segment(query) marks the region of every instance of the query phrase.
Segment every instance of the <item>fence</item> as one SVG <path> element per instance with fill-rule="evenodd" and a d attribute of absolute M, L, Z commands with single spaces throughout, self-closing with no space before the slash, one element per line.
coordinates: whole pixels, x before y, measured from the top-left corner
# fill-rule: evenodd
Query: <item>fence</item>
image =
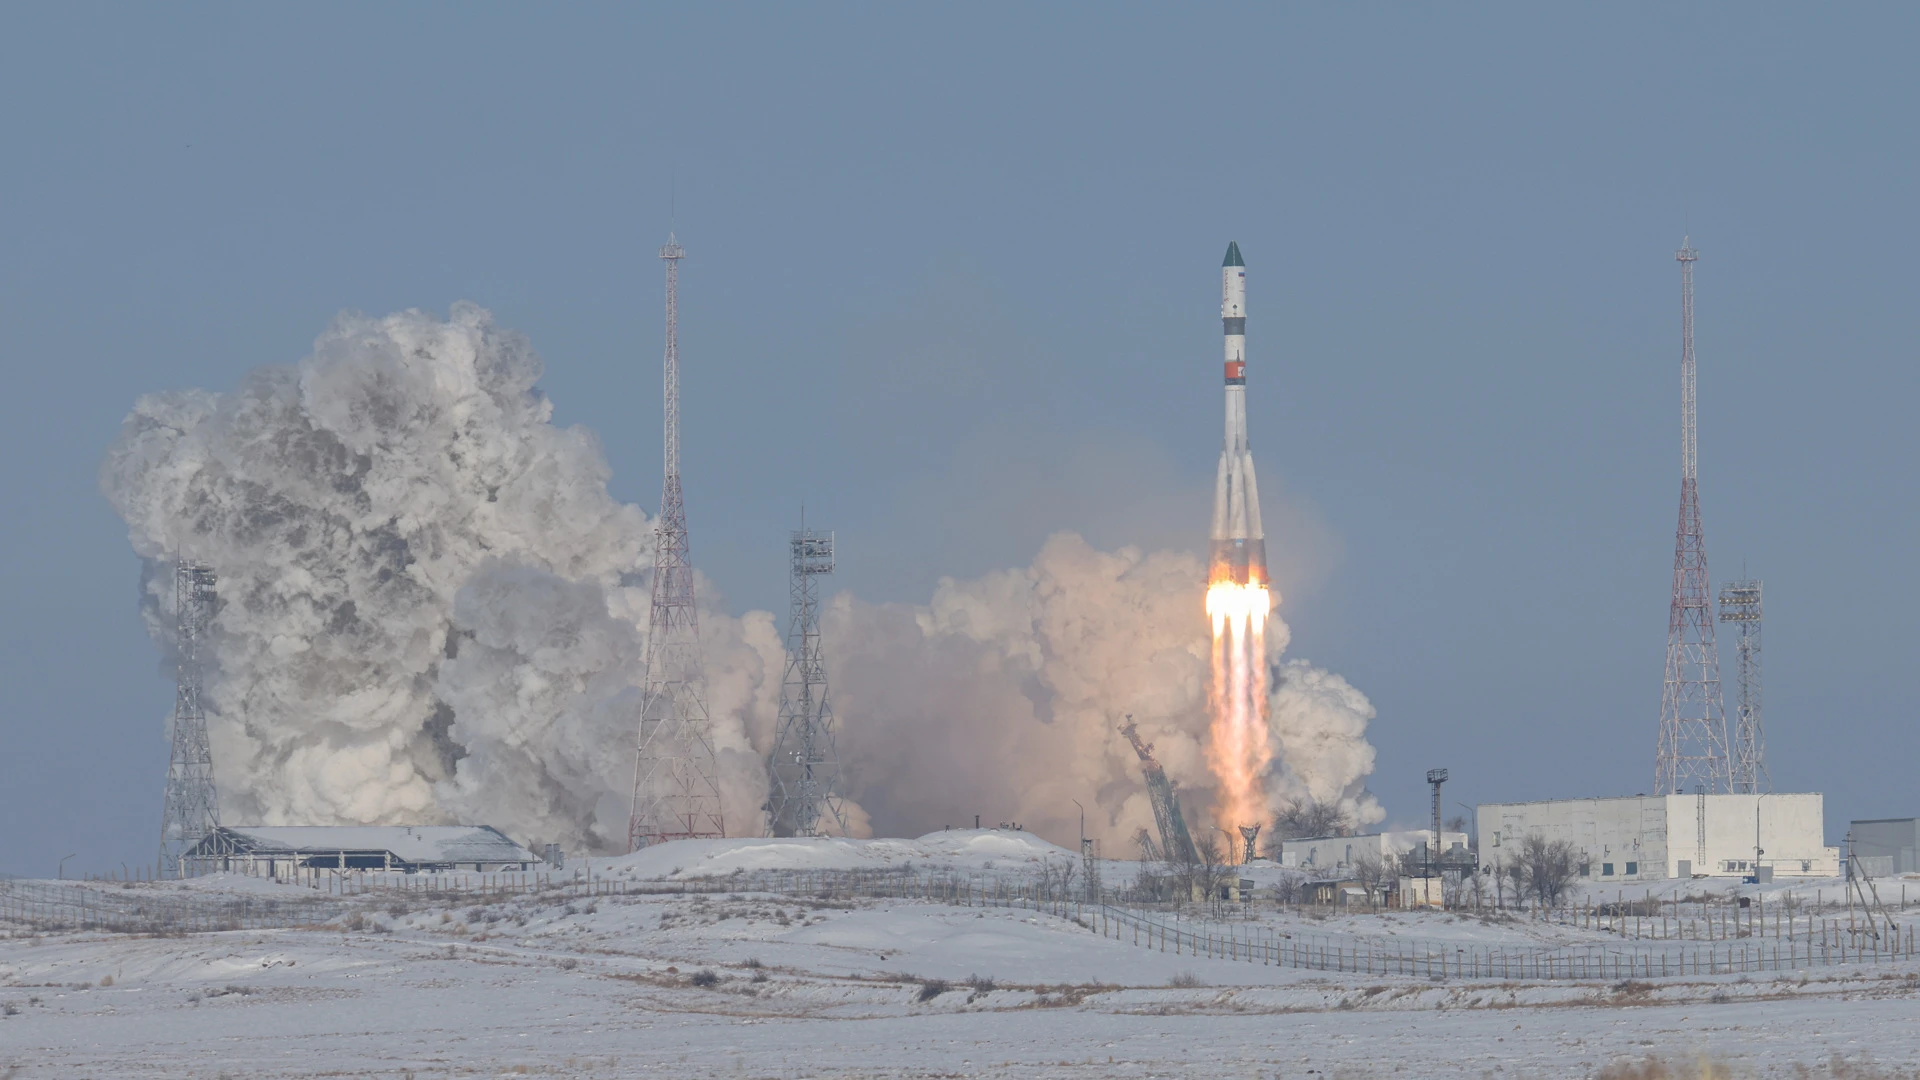
<path fill-rule="evenodd" d="M 107 931 L 125 933 L 188 933 L 233 930 L 283 929 L 322 924 L 346 914 L 351 904 L 323 898 L 210 897 L 185 895 L 157 895 L 149 889 L 112 890 L 35 882 L 0 881 L 0 921 L 19 923 L 45 930 Z"/>
<path fill-rule="evenodd" d="M 299 899 L 157 895 L 146 887 L 120 890 L 0 880 L 0 918 L 44 929 L 151 933 L 300 928 L 327 923 L 376 903 L 427 904 L 495 903 L 530 897 L 556 903 L 595 897 L 760 893 L 828 901 L 892 899 L 1023 910 L 1067 920 L 1108 938 L 1164 953 L 1307 970 L 1436 978 L 1551 980 L 1618 980 L 1770 972 L 1909 959 L 1916 951 L 1914 930 L 1840 925 L 1836 920 L 1780 913 L 1772 924 L 1776 938 L 1760 937 L 1770 923 L 1763 909 L 1713 922 L 1670 918 L 1664 929 L 1694 928 L 1670 934 L 1630 923 L 1652 917 L 1596 908 L 1536 912 L 1535 922 L 1617 935 L 1623 944 L 1509 946 L 1312 932 L 1265 925 L 1252 919 L 1187 921 L 1167 912 L 1071 897 L 1056 879 L 1036 880 L 985 875 L 917 874 L 907 870 L 859 871 L 768 870 L 680 882 L 558 879 L 543 874 L 347 875 L 327 885 L 330 895 Z"/>

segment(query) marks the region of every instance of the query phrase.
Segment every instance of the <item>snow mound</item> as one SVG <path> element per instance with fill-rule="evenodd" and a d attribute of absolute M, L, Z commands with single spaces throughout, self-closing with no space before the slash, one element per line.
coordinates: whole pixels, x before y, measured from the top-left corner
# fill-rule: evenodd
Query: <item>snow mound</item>
<path fill-rule="evenodd" d="M 627 855 L 594 861 L 594 876 L 647 880 L 682 880 L 728 876 L 737 872 L 776 871 L 914 870 L 928 872 L 1033 871 L 1049 860 L 1076 860 L 1078 854 L 1023 831 L 988 829 L 938 831 L 916 839 L 760 838 L 685 840 L 655 845 Z"/>

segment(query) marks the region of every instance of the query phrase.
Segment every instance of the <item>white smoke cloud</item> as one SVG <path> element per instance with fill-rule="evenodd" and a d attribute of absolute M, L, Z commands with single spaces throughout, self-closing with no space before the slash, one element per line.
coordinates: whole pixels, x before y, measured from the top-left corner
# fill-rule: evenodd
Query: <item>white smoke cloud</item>
<path fill-rule="evenodd" d="M 179 555 L 215 566 L 222 598 L 209 691 L 210 725 L 224 810 L 229 819 L 271 823 L 485 820 L 521 836 L 603 848 L 624 843 L 634 706 L 641 669 L 653 538 L 644 513 L 607 495 L 608 466 L 591 432 L 552 426 L 550 404 L 535 387 L 543 366 L 522 336 L 499 329 L 481 308 L 459 304 L 445 322 L 413 310 L 377 319 L 343 314 L 298 365 L 257 368 L 233 394 L 165 393 L 140 399 L 102 467 L 102 489 L 127 522 L 134 550 L 146 560 L 149 628 L 163 642 L 169 635 L 166 561 Z M 749 723 L 771 725 L 765 668 L 780 653 L 766 617 L 743 621 L 708 613 L 704 626 L 717 641 L 714 686 L 716 733 L 739 802 L 757 808 L 756 768 L 739 769 Z"/>
<path fill-rule="evenodd" d="M 1109 853 L 1123 856 L 1134 830 L 1154 824 L 1137 757 L 1117 729 L 1129 713 L 1179 787 L 1190 826 L 1204 830 L 1214 783 L 1205 756 L 1209 631 L 1201 605 L 1206 579 L 1204 561 L 1186 552 L 1097 551 L 1075 534 L 1050 538 L 1031 567 L 964 582 L 943 579 L 929 606 L 867 605 L 842 594 L 822 626 L 844 732 L 840 740 L 852 796 L 888 831 L 908 836 L 950 825 L 1017 820 L 1053 836 L 1075 836 L 1079 824 L 1075 798 L 1086 806 L 1089 834 L 1105 838 Z M 1266 789 L 1273 807 L 1304 798 L 1342 807 L 1357 823 L 1378 822 L 1384 815 L 1364 786 L 1374 760 L 1364 735 L 1371 704 L 1341 678 L 1298 660 L 1278 662 L 1288 642 L 1288 629 L 1277 617 L 1268 623 L 1269 658 L 1276 665 L 1269 711 L 1277 764 Z"/>
<path fill-rule="evenodd" d="M 608 464 L 590 431 L 552 426 L 550 404 L 535 387 L 543 366 L 526 341 L 465 303 L 443 321 L 413 310 L 380 318 L 343 314 L 298 365 L 257 368 L 229 395 L 186 390 L 141 398 L 103 464 L 100 481 L 146 565 L 142 607 L 156 641 L 170 643 L 170 560 L 182 556 L 215 566 L 221 595 L 208 700 L 218 786 L 227 820 L 277 824 L 485 821 L 524 839 L 602 851 L 623 849 L 650 593 L 652 534 L 646 515 L 607 494 Z M 1205 567 L 1190 554 L 1097 551 L 1074 535 L 1050 539 L 1030 568 L 941 583 L 928 606 L 871 605 L 840 595 L 823 622 L 853 834 L 915 834 L 949 824 L 1016 819 L 1067 837 L 1078 827 L 1072 798 L 1087 804 L 1090 830 L 1117 845 L 1152 819 L 1135 757 L 1115 728 L 1131 712 L 1201 822 L 1211 782 L 1204 759 L 1207 628 L 1200 607 Z M 723 615 L 712 583 L 700 580 L 711 711 L 730 833 L 759 833 L 785 653 L 772 614 Z M 1281 657 L 1288 635 L 1278 619 L 1269 623 L 1276 761 L 1269 797 L 1340 803 L 1361 822 L 1382 816 L 1363 787 L 1374 756 L 1364 737 L 1372 706 L 1340 677 Z"/>

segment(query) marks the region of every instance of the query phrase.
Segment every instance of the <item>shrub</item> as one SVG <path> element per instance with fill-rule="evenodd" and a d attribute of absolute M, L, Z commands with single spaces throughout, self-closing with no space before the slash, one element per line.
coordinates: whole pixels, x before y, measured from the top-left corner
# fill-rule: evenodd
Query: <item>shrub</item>
<path fill-rule="evenodd" d="M 967 985 L 976 992 L 982 993 L 991 992 L 997 988 L 994 978 L 990 976 L 984 977 L 976 975 L 970 975 L 966 981 Z"/>
<path fill-rule="evenodd" d="M 931 979 L 923 981 L 918 997 L 919 1001 L 924 1002 L 932 1000 L 951 989 L 949 983 L 942 979 Z"/>
<path fill-rule="evenodd" d="M 691 976 L 690 980 L 693 986 L 708 988 L 715 986 L 720 979 L 713 971 L 706 969 L 702 969 Z"/>
<path fill-rule="evenodd" d="M 1169 979 L 1168 985 L 1177 988 L 1194 988 L 1202 985 L 1198 976 L 1191 972 L 1178 972 Z"/>

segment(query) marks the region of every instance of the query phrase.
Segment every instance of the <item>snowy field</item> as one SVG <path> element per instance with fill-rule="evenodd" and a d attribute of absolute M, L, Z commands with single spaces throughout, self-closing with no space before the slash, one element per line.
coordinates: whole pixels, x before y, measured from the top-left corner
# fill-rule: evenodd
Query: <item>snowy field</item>
<path fill-rule="evenodd" d="M 1158 952 L 1031 910 L 895 900 L 825 900 L 759 893 L 572 897 L 554 891 L 450 903 L 415 894 L 369 893 L 357 914 L 328 928 L 154 936 L 37 932 L 15 925 L 0 938 L 0 1077 L 708 1077 L 1589 1076 L 1654 1057 L 1690 1071 L 1703 1057 L 1756 1076 L 1826 1075 L 1835 1059 L 1892 1073 L 1920 1069 L 1920 963 L 1832 966 L 1797 972 L 1624 982 L 1533 982 L 1335 974 Z M 797 867 L 825 870 L 905 866 L 978 874 L 1026 874 L 1065 852 L 1026 836 L 969 832 L 910 841 L 689 841 L 594 865 L 594 877 L 640 882 Z M 1584 929 L 1416 912 L 1309 919 L 1275 911 L 1262 920 L 1279 930 L 1289 921 L 1356 938 L 1403 934 L 1429 940 L 1514 938 L 1576 944 Z M 311 896 L 311 889 L 213 877 L 188 886 L 200 896 L 236 890 Z"/>

